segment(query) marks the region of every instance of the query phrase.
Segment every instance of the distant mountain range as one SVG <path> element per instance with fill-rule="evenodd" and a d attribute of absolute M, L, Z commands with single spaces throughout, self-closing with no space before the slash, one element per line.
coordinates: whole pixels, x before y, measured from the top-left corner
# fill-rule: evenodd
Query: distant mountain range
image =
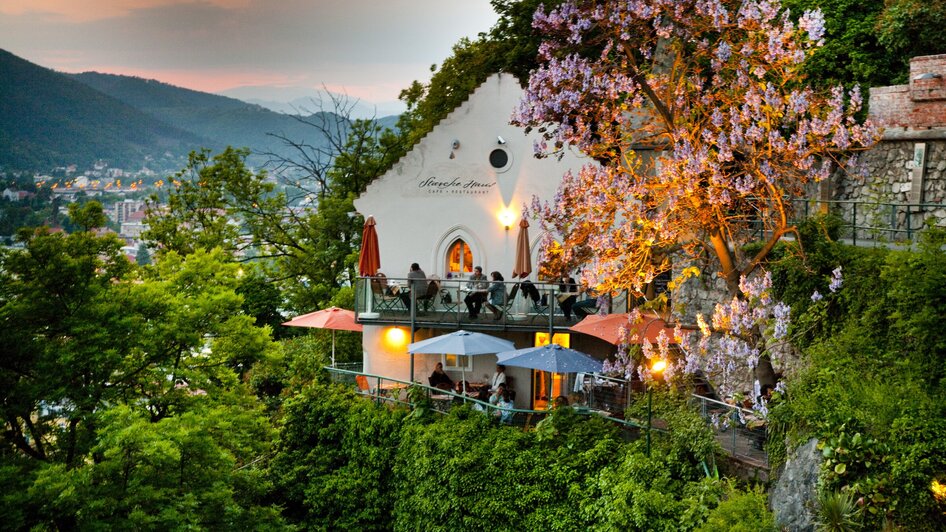
<path fill-rule="evenodd" d="M 251 164 L 261 165 L 269 152 L 289 157 L 295 154 L 270 132 L 298 141 L 321 146 L 325 141 L 317 130 L 294 117 L 231 98 L 177 87 L 153 80 L 101 73 L 62 74 L 31 63 L 0 49 L 0 167 L 38 170 L 72 163 L 86 165 L 98 159 L 108 160 L 115 166 L 131 166 L 152 159 L 155 167 L 178 168 L 189 151 L 205 147 L 218 151 L 228 145 L 251 148 Z M 386 119 L 385 123 L 392 124 L 395 119 Z"/>
<path fill-rule="evenodd" d="M 343 94 L 331 93 L 307 87 L 295 86 L 276 87 L 268 86 L 243 86 L 218 92 L 217 94 L 237 99 L 285 114 L 303 114 L 316 111 L 319 100 L 326 101 L 326 111 L 331 97 L 339 98 L 350 104 L 351 109 L 349 114 L 352 118 L 377 119 L 382 122 L 396 120 L 398 114 L 402 113 L 405 105 L 399 101 L 377 102 L 379 103 L 366 102 Z"/>

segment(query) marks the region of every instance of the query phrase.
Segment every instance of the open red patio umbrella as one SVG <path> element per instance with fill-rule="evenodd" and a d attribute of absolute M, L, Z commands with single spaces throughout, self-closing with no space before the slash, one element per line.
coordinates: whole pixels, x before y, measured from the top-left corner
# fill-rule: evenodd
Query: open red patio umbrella
<path fill-rule="evenodd" d="M 514 269 L 512 275 L 513 279 L 519 277 L 525 279 L 532 271 L 531 254 L 528 229 L 530 224 L 524 217 L 519 224 L 519 231 L 517 241 L 515 263 Z"/>
<path fill-rule="evenodd" d="M 361 276 L 375 276 L 380 268 L 380 258 L 377 233 L 375 227 L 376 223 L 373 216 L 368 216 L 365 221 L 363 230 L 361 248 L 359 259 L 359 272 Z"/>
<path fill-rule="evenodd" d="M 355 318 L 355 312 L 335 307 L 325 309 L 302 315 L 282 324 L 286 326 L 306 327 L 328 329 L 332 329 L 332 364 L 333 368 L 335 364 L 335 330 L 344 330 L 360 332 L 364 329 L 361 324 L 356 323 Z"/>
<path fill-rule="evenodd" d="M 571 327 L 570 330 L 594 336 L 615 345 L 621 342 L 620 331 L 622 327 L 628 331 L 630 343 L 642 344 L 645 339 L 652 343 L 656 343 L 659 332 L 664 330 L 671 343 L 675 343 L 674 336 L 674 328 L 667 325 L 665 321 L 659 317 L 651 315 L 642 315 L 643 321 L 635 324 L 630 323 L 629 314 L 625 313 L 603 315 L 590 315 Z"/>

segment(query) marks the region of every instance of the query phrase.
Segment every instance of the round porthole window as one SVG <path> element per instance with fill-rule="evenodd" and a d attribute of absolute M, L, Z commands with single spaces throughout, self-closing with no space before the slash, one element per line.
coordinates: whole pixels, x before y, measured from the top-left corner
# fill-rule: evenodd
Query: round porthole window
<path fill-rule="evenodd" d="M 490 152 L 489 157 L 490 165 L 497 171 L 501 172 L 507 170 L 511 164 L 511 158 L 508 152 L 504 149 L 500 148 L 496 148 Z"/>

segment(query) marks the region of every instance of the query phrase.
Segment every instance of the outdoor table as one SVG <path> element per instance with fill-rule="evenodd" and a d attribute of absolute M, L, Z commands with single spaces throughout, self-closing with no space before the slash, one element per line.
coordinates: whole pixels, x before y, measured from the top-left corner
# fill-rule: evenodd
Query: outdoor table
<path fill-rule="evenodd" d="M 407 384 L 395 382 L 386 382 L 381 385 L 378 390 L 380 395 L 388 396 L 396 398 L 399 398 L 401 391 L 407 388 L 409 386 Z"/>

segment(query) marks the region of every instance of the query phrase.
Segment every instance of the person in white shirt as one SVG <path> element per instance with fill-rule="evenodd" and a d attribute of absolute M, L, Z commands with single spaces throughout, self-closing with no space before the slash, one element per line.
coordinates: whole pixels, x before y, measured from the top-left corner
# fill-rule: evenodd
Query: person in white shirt
<path fill-rule="evenodd" d="M 505 385 L 506 383 L 505 366 L 500 364 L 496 364 L 496 370 L 492 377 L 490 381 L 490 391 L 494 391 L 501 385 Z"/>

